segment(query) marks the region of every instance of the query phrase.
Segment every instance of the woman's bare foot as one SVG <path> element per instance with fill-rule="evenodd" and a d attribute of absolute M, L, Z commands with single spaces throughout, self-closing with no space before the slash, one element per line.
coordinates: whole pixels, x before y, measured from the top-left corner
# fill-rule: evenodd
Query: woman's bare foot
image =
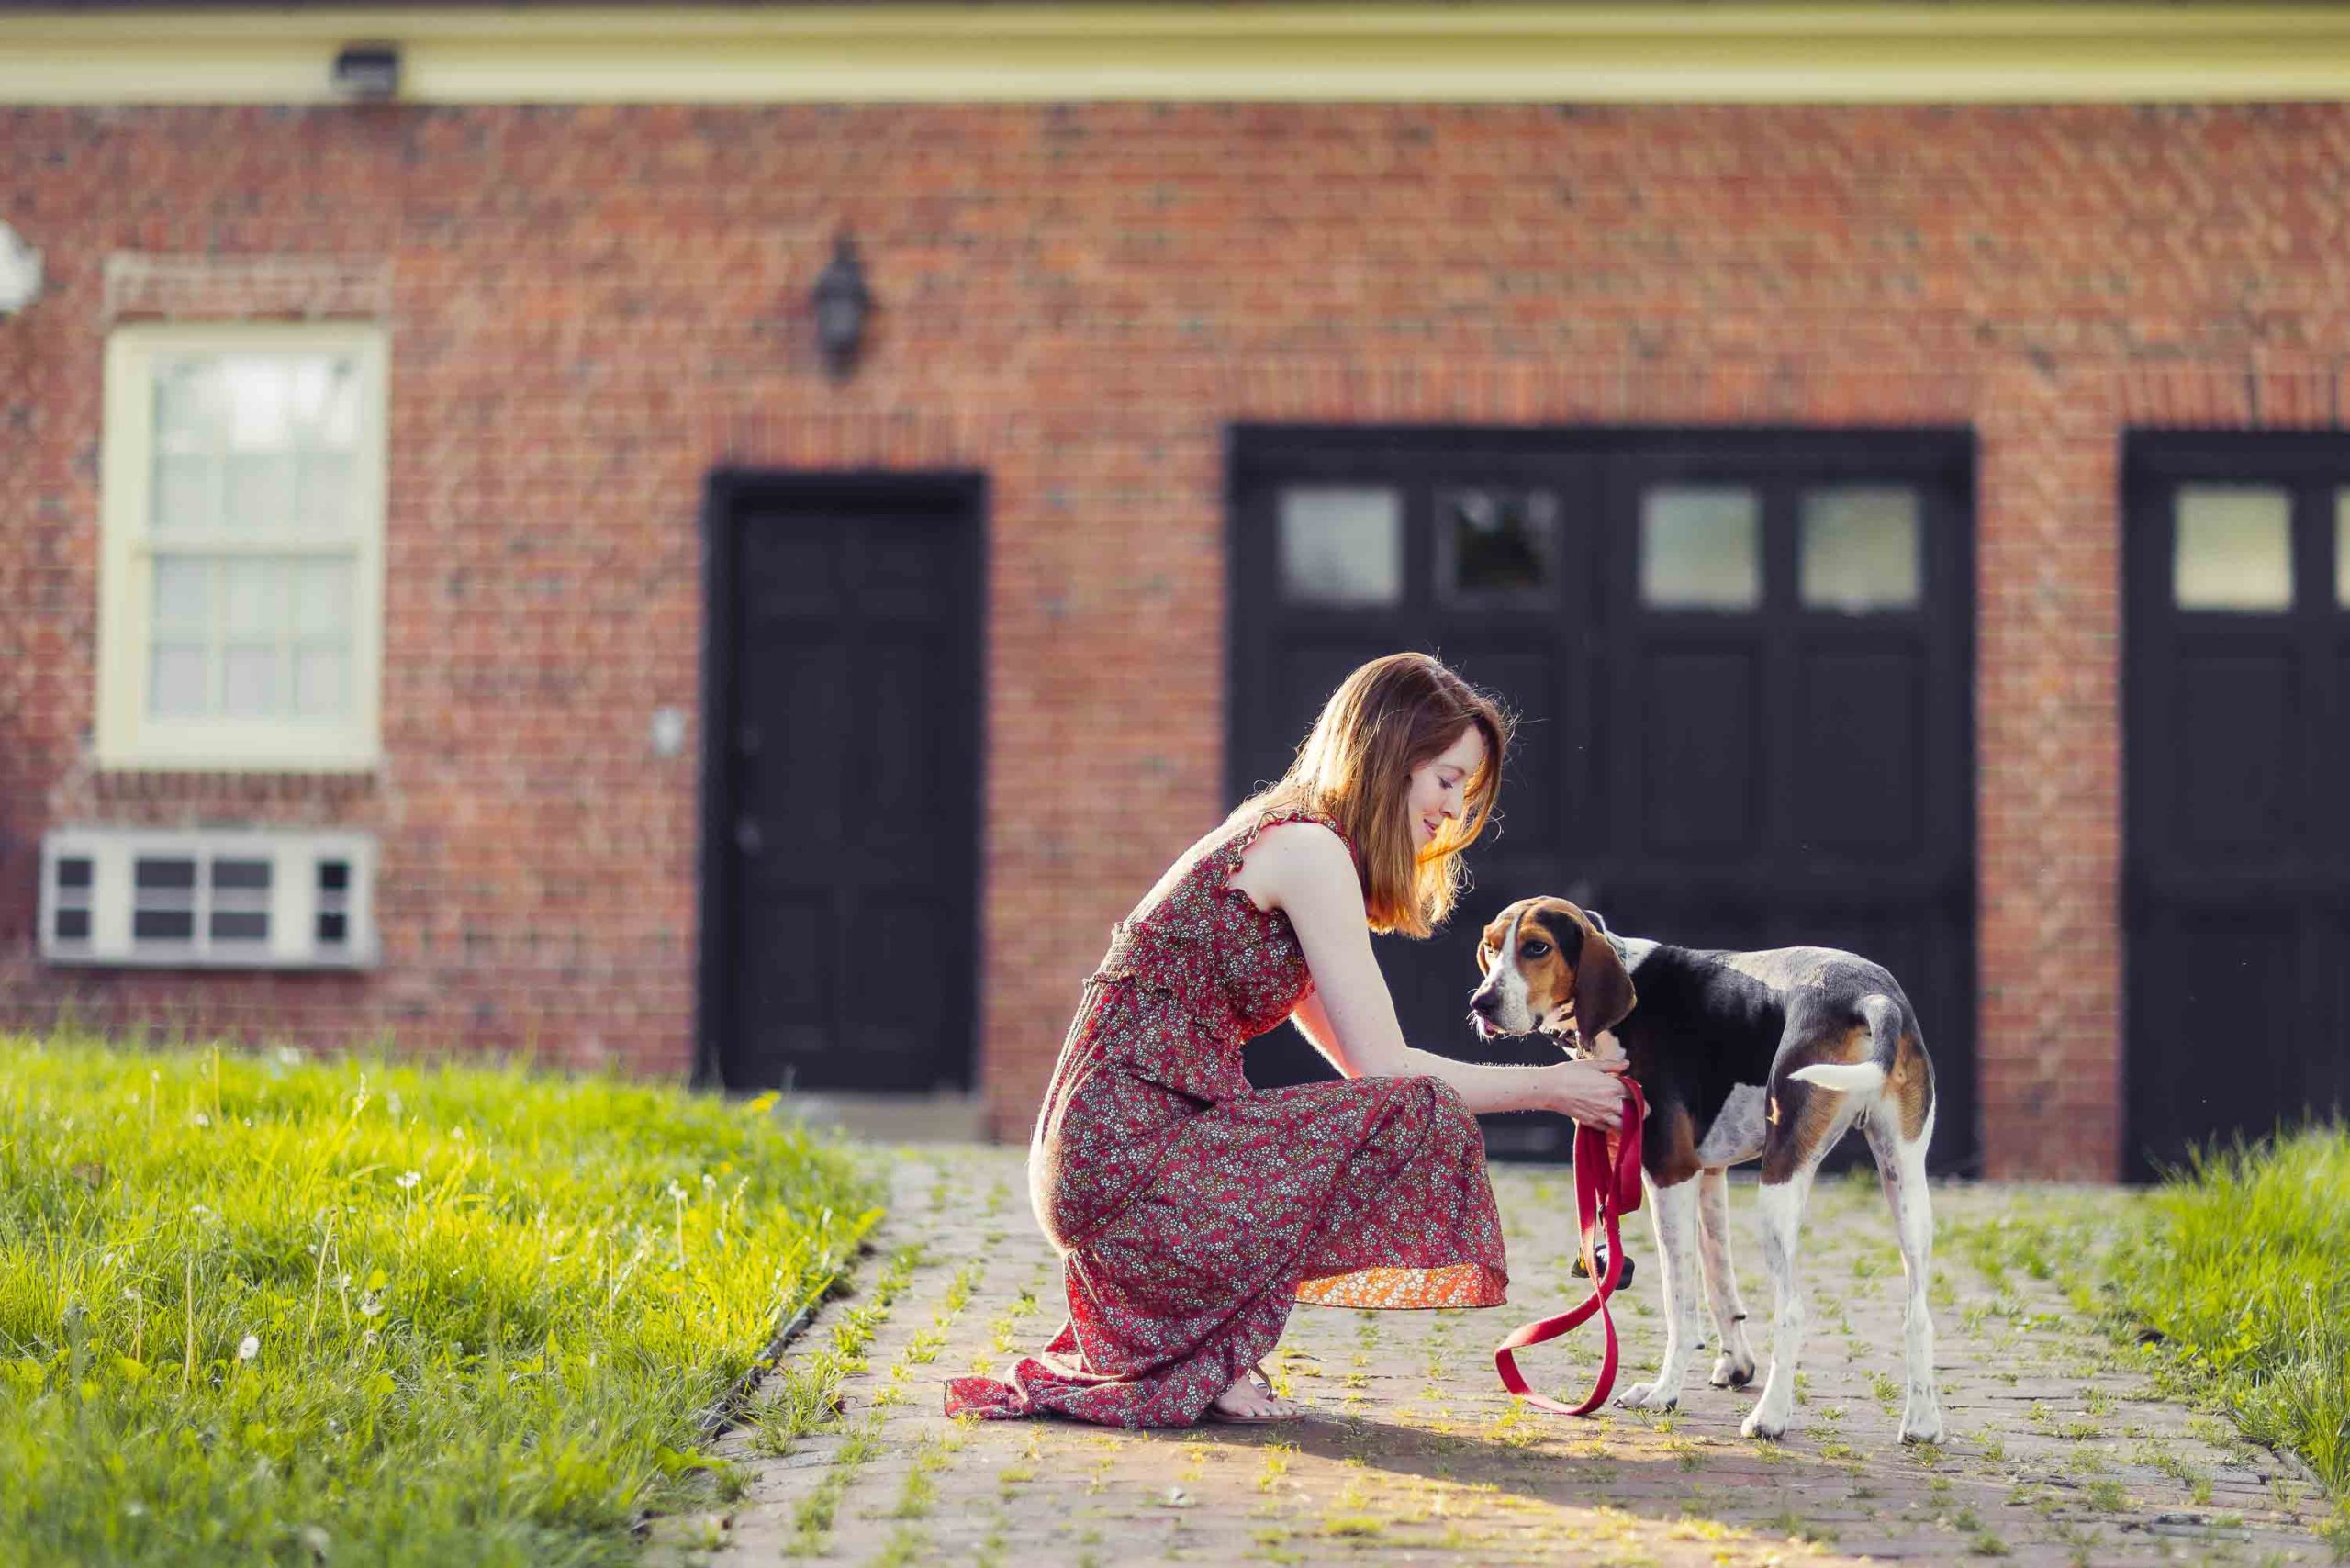
<path fill-rule="evenodd" d="M 1211 1412 L 1230 1418 L 1264 1421 L 1296 1417 L 1303 1414 L 1303 1408 L 1294 1402 L 1279 1397 L 1252 1373 L 1245 1372 L 1212 1401 Z"/>

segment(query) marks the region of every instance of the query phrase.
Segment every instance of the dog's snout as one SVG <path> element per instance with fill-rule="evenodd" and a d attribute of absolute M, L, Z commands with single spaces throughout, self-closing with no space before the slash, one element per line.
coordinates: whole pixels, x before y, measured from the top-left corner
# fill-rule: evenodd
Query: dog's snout
<path fill-rule="evenodd" d="M 1472 1010 L 1478 1014 L 1490 1019 L 1499 1011 L 1500 998 L 1498 991 L 1488 988 L 1482 989 L 1472 995 L 1471 1002 Z"/>

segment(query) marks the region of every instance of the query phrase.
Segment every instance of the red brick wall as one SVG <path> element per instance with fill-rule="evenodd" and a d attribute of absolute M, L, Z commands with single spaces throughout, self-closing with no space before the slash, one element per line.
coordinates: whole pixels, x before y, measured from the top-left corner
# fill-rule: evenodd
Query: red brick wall
<path fill-rule="evenodd" d="M 533 1045 L 549 1058 L 682 1068 L 693 1026 L 697 755 L 653 756 L 652 711 L 697 700 L 700 481 L 713 464 L 983 467 L 992 477 L 983 1069 L 998 1132 L 1022 1137 L 1078 989 L 1113 920 L 1220 806 L 1223 428 L 1235 420 L 1972 424 L 1980 433 L 1978 711 L 1983 1092 L 1992 1170 L 2102 1178 L 2117 1167 L 2120 1054 L 2117 451 L 2125 425 L 2329 426 L 2338 422 L 2350 301 L 2350 112 L 2324 108 L 1599 109 L 1187 106 L 0 111 L 0 211 L 48 255 L 50 297 L 0 332 L 0 1016 L 153 1022 L 331 1039 L 387 1030 L 416 1048 Z M 90 767 L 100 350 L 110 313 L 375 309 L 393 329 L 385 768 L 366 780 L 100 776 Z M 29 958 L 38 834 L 57 821 L 184 823 L 217 819 L 344 823 L 382 834 L 384 969 L 367 979 L 187 977 L 44 971 Z M 864 369 L 841 388 L 820 373 L 800 302 L 841 224 L 856 231 L 882 308 Z M 113 252 L 210 259 L 219 274 L 108 294 Z M 295 298 L 254 258 L 332 259 Z"/>

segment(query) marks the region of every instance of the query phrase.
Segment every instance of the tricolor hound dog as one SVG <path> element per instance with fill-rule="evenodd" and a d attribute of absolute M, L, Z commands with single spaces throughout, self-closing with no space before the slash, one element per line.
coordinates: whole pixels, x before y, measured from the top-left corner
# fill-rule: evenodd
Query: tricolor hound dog
<path fill-rule="evenodd" d="M 1761 1399 L 1740 1426 L 1743 1436 L 1779 1439 L 1788 1428 L 1805 1316 L 1795 1264 L 1802 1213 L 1818 1161 L 1856 1122 L 1863 1131 L 1892 1209 L 1907 1275 L 1905 1441 L 1939 1442 L 1944 1431 L 1934 1378 L 1927 1288 L 1932 1231 L 1924 1160 L 1935 1117 L 1933 1074 L 1910 1003 L 1885 968 L 1846 952 L 1811 946 L 1755 952 L 1698 951 L 1620 936 L 1566 900 L 1539 897 L 1510 904 L 1483 931 L 1471 1018 L 1481 1035 L 1558 1033 L 1574 1054 L 1623 1055 L 1649 1101 L 1640 1158 L 1662 1269 L 1669 1334 L 1659 1374 L 1616 1400 L 1630 1408 L 1673 1409 L 1701 1340 L 1695 1284 L 1699 1258 L 1721 1351 L 1708 1380 L 1716 1387 L 1747 1385 L 1755 1369 L 1729 1254 L 1726 1167 L 1758 1158 L 1764 1257 L 1774 1297 L 1773 1359 Z"/>

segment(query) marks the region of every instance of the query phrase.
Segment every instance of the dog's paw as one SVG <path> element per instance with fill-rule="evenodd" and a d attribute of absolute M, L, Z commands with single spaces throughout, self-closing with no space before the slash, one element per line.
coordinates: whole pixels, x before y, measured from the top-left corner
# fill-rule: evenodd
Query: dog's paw
<path fill-rule="evenodd" d="M 1658 1384 L 1642 1384 L 1632 1387 L 1617 1396 L 1615 1403 L 1617 1406 L 1628 1409 L 1642 1409 L 1665 1412 L 1676 1409 L 1678 1402 L 1677 1393 L 1669 1393 Z"/>
<path fill-rule="evenodd" d="M 1741 1422 L 1740 1429 L 1742 1438 L 1775 1440 L 1783 1439 L 1787 1429 L 1788 1422 L 1786 1415 L 1767 1411 L 1759 1406 Z"/>
<path fill-rule="evenodd" d="M 1921 1412 L 1906 1412 L 1900 1430 L 1901 1440 L 1906 1443 L 1939 1444 L 1944 1440 L 1944 1428 L 1939 1408 L 1929 1408 Z"/>
<path fill-rule="evenodd" d="M 1756 1364 L 1751 1356 L 1734 1358 L 1727 1352 L 1718 1357 L 1708 1377 L 1709 1385 L 1718 1388 L 1743 1388 L 1751 1383 L 1756 1372 Z"/>

